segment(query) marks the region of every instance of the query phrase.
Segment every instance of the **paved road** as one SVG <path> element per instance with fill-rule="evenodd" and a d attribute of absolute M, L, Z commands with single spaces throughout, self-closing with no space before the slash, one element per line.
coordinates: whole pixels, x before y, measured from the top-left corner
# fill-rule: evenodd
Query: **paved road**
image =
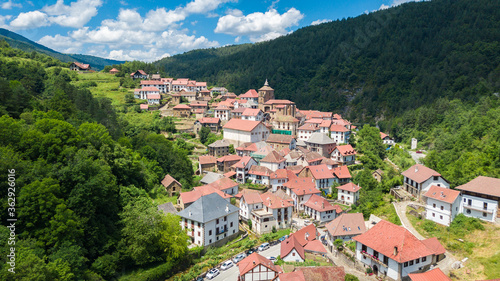
<path fill-rule="evenodd" d="M 235 281 L 238 279 L 239 271 L 238 266 L 236 265 L 232 267 L 225 271 L 220 270 L 222 271 L 221 272 L 218 276 L 211 280 L 218 281 Z M 272 256 L 276 257 L 281 254 L 280 253 L 280 244 L 277 244 L 262 252 L 259 252 L 259 254 L 265 257 L 269 257 Z"/>
<path fill-rule="evenodd" d="M 421 159 L 422 157 L 423 159 L 426 155 L 426 153 L 417 153 L 414 151 L 408 151 L 416 163 L 422 164 Z"/>

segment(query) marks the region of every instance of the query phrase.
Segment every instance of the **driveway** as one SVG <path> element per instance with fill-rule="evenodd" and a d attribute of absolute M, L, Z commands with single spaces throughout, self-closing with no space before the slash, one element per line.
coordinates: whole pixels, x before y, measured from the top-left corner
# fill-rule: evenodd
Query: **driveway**
<path fill-rule="evenodd" d="M 238 280 L 239 273 L 239 269 L 237 265 L 234 266 L 225 271 L 220 270 L 222 271 L 221 272 L 218 276 L 211 280 L 220 281 L 233 281 Z M 272 246 L 268 249 L 262 252 L 259 252 L 259 254 L 265 257 L 269 257 L 272 256 L 276 257 L 281 254 L 280 253 L 280 244 L 276 244 L 278 245 Z"/>
<path fill-rule="evenodd" d="M 419 164 L 422 164 L 421 159 L 425 157 L 426 156 L 425 152 L 423 153 L 416 153 L 416 151 L 409 151 L 408 149 L 408 151 L 412 157 L 415 162 Z"/>

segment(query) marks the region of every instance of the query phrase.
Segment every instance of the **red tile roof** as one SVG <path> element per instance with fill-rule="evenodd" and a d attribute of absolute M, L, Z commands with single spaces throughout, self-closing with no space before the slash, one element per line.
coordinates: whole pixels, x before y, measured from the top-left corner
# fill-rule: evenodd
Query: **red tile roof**
<path fill-rule="evenodd" d="M 167 188 L 168 187 L 173 183 L 177 183 L 180 187 L 181 186 L 183 185 L 181 184 L 171 176 L 168 173 L 161 182 L 162 185 Z"/>
<path fill-rule="evenodd" d="M 225 162 L 238 161 L 242 159 L 242 157 L 237 155 L 226 155 L 224 156 L 223 156 L 217 159 L 217 162 Z"/>
<path fill-rule="evenodd" d="M 299 243 L 297 239 L 294 235 L 290 235 L 290 237 L 289 237 L 283 241 L 281 243 L 280 255 L 282 259 L 292 252 L 294 248 L 298 254 L 303 260 L 305 259 L 305 255 L 303 246 Z"/>
<path fill-rule="evenodd" d="M 279 280 L 282 281 L 306 281 L 306 280 L 302 271 L 294 271 L 296 272 L 292 272 L 279 274 Z"/>
<path fill-rule="evenodd" d="M 336 167 L 331 170 L 335 175 L 337 178 L 341 179 L 345 179 L 352 178 L 352 177 L 349 171 L 347 166 L 338 166 L 340 167 Z"/>
<path fill-rule="evenodd" d="M 301 246 L 305 246 L 307 244 L 311 241 L 315 240 L 318 236 L 318 232 L 314 224 L 310 224 L 308 225 L 303 227 L 299 230 L 292 234 L 290 235 L 295 237 L 300 244 Z"/>
<path fill-rule="evenodd" d="M 218 124 L 220 122 L 220 118 L 218 118 L 204 117 L 197 120 L 198 121 L 203 124 Z"/>
<path fill-rule="evenodd" d="M 240 95 L 239 97 L 242 98 L 258 98 L 258 93 L 255 89 L 251 89 L 249 90 L 245 93 Z"/>
<path fill-rule="evenodd" d="M 342 211 L 341 207 L 337 205 L 333 205 L 328 202 L 328 200 L 321 196 L 314 194 L 313 194 L 306 203 L 302 204 L 308 207 L 319 212 L 334 210 L 337 214 L 342 212 Z"/>
<path fill-rule="evenodd" d="M 366 232 L 366 228 L 364 218 L 362 213 L 344 213 L 330 222 L 325 225 L 326 229 L 333 237 L 340 236 L 350 236 L 362 234 Z"/>
<path fill-rule="evenodd" d="M 350 131 L 345 127 L 346 126 L 334 124 L 330 126 L 330 131 L 333 132 L 346 132 Z"/>
<path fill-rule="evenodd" d="M 222 191 L 239 185 L 235 182 L 227 177 L 223 177 L 209 184 L 210 186 L 214 187 L 214 188 Z"/>
<path fill-rule="evenodd" d="M 141 80 L 140 83 L 140 85 L 163 85 L 164 83 L 162 81 L 148 80 Z"/>
<path fill-rule="evenodd" d="M 314 240 L 309 242 L 305 245 L 304 250 L 308 252 L 320 253 L 324 253 L 326 254 L 327 252 L 324 246 L 320 240 Z"/>
<path fill-rule="evenodd" d="M 445 253 L 446 251 L 446 250 L 438 240 L 436 237 L 432 237 L 424 240 L 421 240 L 424 245 L 436 255 L 440 255 Z"/>
<path fill-rule="evenodd" d="M 326 120 L 321 119 L 317 119 L 315 118 L 313 119 L 312 119 L 305 121 L 305 124 L 314 124 L 318 125 L 324 123 L 322 122 Z"/>
<path fill-rule="evenodd" d="M 201 165 L 208 164 L 216 164 L 217 160 L 214 156 L 209 155 L 205 155 L 203 156 L 199 156 L 199 162 Z"/>
<path fill-rule="evenodd" d="M 178 109 L 176 110 L 183 109 L 191 109 L 191 107 L 187 105 L 183 104 L 178 104 L 180 105 L 175 105 L 177 106 L 173 107 L 174 110 Z"/>
<path fill-rule="evenodd" d="M 294 193 L 298 195 L 313 194 L 321 194 L 321 191 L 316 188 L 312 178 L 311 177 L 307 177 L 305 178 L 289 178 L 288 182 L 283 184 L 283 186 L 285 186 L 291 189 Z"/>
<path fill-rule="evenodd" d="M 246 108 L 244 112 L 243 111 L 242 116 L 258 116 L 258 115 L 261 111 L 260 109 Z"/>
<path fill-rule="evenodd" d="M 266 105 L 277 104 L 295 104 L 294 102 L 287 100 L 280 100 L 272 99 L 265 102 Z"/>
<path fill-rule="evenodd" d="M 81 69 L 88 69 L 90 65 L 89 64 L 85 64 L 77 62 L 75 62 L 73 63 Z"/>
<path fill-rule="evenodd" d="M 399 263 L 403 263 L 412 260 L 433 255 L 432 251 L 428 249 L 426 245 L 419 240 L 409 231 L 403 227 L 394 224 L 384 220 L 382 220 L 363 234 L 353 237 L 354 240 L 375 250 L 387 257 L 394 260 Z M 396 256 L 394 254 L 396 248 Z"/>
<path fill-rule="evenodd" d="M 119 70 L 115 68 L 113 68 L 108 72 L 112 73 L 110 72 L 119 72 Z"/>
<path fill-rule="evenodd" d="M 288 177 L 287 170 L 285 169 L 280 169 L 276 170 L 272 175 L 271 178 L 274 179 L 287 179 Z"/>
<path fill-rule="evenodd" d="M 304 168 L 309 169 L 314 179 L 318 180 L 321 179 L 328 179 L 333 178 L 335 177 L 330 170 L 326 164 L 322 164 L 320 165 L 312 166 L 308 166 Z"/>
<path fill-rule="evenodd" d="M 332 122 L 332 120 L 323 120 L 323 122 L 318 126 L 320 127 L 324 127 L 329 128 L 331 126 Z"/>
<path fill-rule="evenodd" d="M 234 171 L 230 171 L 228 172 L 223 174 L 223 176 L 227 178 L 231 178 L 236 175 L 236 172 Z"/>
<path fill-rule="evenodd" d="M 298 130 L 315 131 L 321 130 L 313 124 L 307 123 L 303 125 L 298 128 Z"/>
<path fill-rule="evenodd" d="M 277 273 L 279 273 L 283 271 L 271 261 L 268 259 L 255 252 L 250 255 L 239 262 L 238 264 L 240 276 L 241 276 L 248 272 L 254 268 L 259 266 L 260 265 L 264 266 L 268 268 Z"/>
<path fill-rule="evenodd" d="M 356 192 L 360 190 L 362 188 L 358 185 L 353 184 L 355 183 L 350 182 L 350 183 L 345 184 L 341 186 L 335 187 L 338 189 L 344 190 L 347 191 Z"/>
<path fill-rule="evenodd" d="M 442 176 L 439 173 L 423 165 L 419 164 L 416 164 L 411 167 L 402 173 L 402 175 L 418 183 L 422 183 L 427 180 L 431 177 L 436 176 Z"/>
<path fill-rule="evenodd" d="M 155 87 L 144 87 L 140 90 L 142 91 L 146 91 L 159 92 L 159 89 Z"/>
<path fill-rule="evenodd" d="M 221 103 L 223 102 L 219 103 L 218 107 L 214 109 L 216 110 L 227 111 L 231 110 L 229 106 L 222 104 Z"/>
<path fill-rule="evenodd" d="M 463 185 L 456 187 L 456 189 L 460 190 L 473 192 L 481 194 L 489 195 L 497 197 L 500 197 L 500 179 L 490 177 L 480 176 Z"/>
<path fill-rule="evenodd" d="M 246 168 L 244 167 L 248 165 L 248 164 L 253 158 L 249 156 L 243 156 L 240 161 L 233 165 L 232 167 L 237 168 Z"/>
<path fill-rule="evenodd" d="M 286 161 L 279 153 L 274 150 L 272 150 L 269 154 L 260 161 L 262 164 L 262 162 L 271 163 L 281 163 L 285 161 Z"/>
<path fill-rule="evenodd" d="M 345 281 L 345 274 L 344 267 L 328 266 L 321 266 L 319 267 L 295 267 L 294 272 L 301 271 L 306 279 L 304 280 L 325 281 Z"/>
<path fill-rule="evenodd" d="M 408 275 L 411 281 L 451 281 L 451 279 L 447 276 L 438 268 L 434 268 L 434 269 L 421 273 L 409 273 Z"/>
<path fill-rule="evenodd" d="M 207 185 L 203 186 L 195 187 L 194 190 L 180 193 L 180 198 L 184 204 L 189 203 L 191 203 L 199 199 L 200 197 L 214 193 L 218 193 L 221 197 L 226 198 L 230 198 L 231 196 L 219 190 L 218 190 L 211 186 Z"/>
<path fill-rule="evenodd" d="M 151 99 L 161 99 L 161 95 L 158 93 L 154 93 L 156 94 L 147 94 L 147 98 L 148 100 Z"/>
<path fill-rule="evenodd" d="M 251 166 L 248 173 L 252 175 L 258 175 L 262 176 L 269 177 L 273 174 L 273 171 L 266 167 L 262 166 L 252 165 L 254 166 Z"/>
<path fill-rule="evenodd" d="M 389 135 L 386 134 L 382 132 L 380 132 L 380 135 L 381 139 L 386 139 L 384 138 L 389 137 L 390 139 Z"/>
<path fill-rule="evenodd" d="M 272 209 L 293 207 L 293 204 L 277 196 L 271 192 L 267 192 L 265 193 L 260 195 L 263 202 L 266 206 Z"/>
<path fill-rule="evenodd" d="M 248 205 L 249 204 L 262 203 L 263 201 L 261 197 L 259 192 L 255 190 L 245 189 L 244 189 L 241 191 L 242 197 Z"/>
<path fill-rule="evenodd" d="M 237 119 L 231 119 L 224 125 L 224 129 L 231 129 L 241 131 L 245 131 L 250 132 L 256 128 L 262 122 L 258 121 L 247 120 Z"/>
<path fill-rule="evenodd" d="M 149 105 L 147 104 L 140 104 L 140 109 L 148 109 L 149 107 Z"/>
<path fill-rule="evenodd" d="M 336 150 L 338 150 L 342 156 L 346 156 L 355 155 L 356 153 L 356 152 L 353 147 L 349 144 L 345 145 L 336 146 L 332 152 Z"/>
<path fill-rule="evenodd" d="M 453 204 L 457 198 L 460 194 L 460 191 L 454 190 L 447 188 L 432 185 L 429 189 L 423 196 L 451 204 Z"/>

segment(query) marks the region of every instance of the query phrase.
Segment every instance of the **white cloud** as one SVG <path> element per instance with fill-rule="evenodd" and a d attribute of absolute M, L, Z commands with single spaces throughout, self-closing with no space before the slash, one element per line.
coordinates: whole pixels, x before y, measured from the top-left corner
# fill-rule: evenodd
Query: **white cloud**
<path fill-rule="evenodd" d="M 202 14 L 215 9 L 220 5 L 224 3 L 231 2 L 237 2 L 234 0 L 195 0 L 187 4 L 185 8 L 181 8 L 180 10 L 187 14 Z"/>
<path fill-rule="evenodd" d="M 10 18 L 13 16 L 9 15 L 4 16 L 0 15 L 0 28 L 8 28 L 8 27 L 5 23 L 5 21 L 10 20 Z"/>
<path fill-rule="evenodd" d="M 333 20 L 326 19 L 322 19 L 320 20 L 316 20 L 311 23 L 311 25 L 318 25 L 324 23 L 330 22 Z"/>
<path fill-rule="evenodd" d="M 32 11 L 30 12 L 24 13 L 20 13 L 15 19 L 10 22 L 10 26 L 14 29 L 28 29 L 51 25 L 49 24 L 48 18 L 46 14 L 39 11 Z"/>
<path fill-rule="evenodd" d="M 83 44 L 80 42 L 76 41 L 69 37 L 56 34 L 58 35 L 52 36 L 46 35 L 36 42 L 38 43 L 58 51 L 65 53 L 72 53 L 76 52 L 81 48 Z"/>
<path fill-rule="evenodd" d="M 12 9 L 13 7 L 22 8 L 22 4 L 18 3 L 15 3 L 11 1 L 13 0 L 8 0 L 10 1 L 4 2 L 2 3 L 1 6 L 2 9 Z"/>
<path fill-rule="evenodd" d="M 69 6 L 64 4 L 64 0 L 58 0 L 55 5 L 49 6 L 45 6 L 42 10 L 50 16 L 52 16 L 48 19 L 52 22 L 62 26 L 69 27 L 80 28 L 84 26 L 93 17 L 97 15 L 98 9 L 96 9 L 102 5 L 102 0 L 77 0 L 76 2 L 72 2 Z"/>
<path fill-rule="evenodd" d="M 136 50 L 112 50 L 107 57 L 111 59 L 120 60 L 132 61 L 133 60 L 140 60 L 150 62 L 158 60 L 165 57 L 169 57 L 171 55 L 167 53 L 163 53 L 159 50 L 154 48 L 148 51 Z"/>
<path fill-rule="evenodd" d="M 249 36 L 251 41 L 256 42 L 273 39 L 279 36 L 289 33 L 288 28 L 298 25 L 298 23 L 304 16 L 300 11 L 294 8 L 292 8 L 283 14 L 279 14 L 275 9 L 269 9 L 266 13 L 256 12 L 245 16 L 232 13 L 219 18 L 217 25 L 214 32 L 219 33 L 223 33 L 236 36 L 240 36 L 244 35 Z"/>

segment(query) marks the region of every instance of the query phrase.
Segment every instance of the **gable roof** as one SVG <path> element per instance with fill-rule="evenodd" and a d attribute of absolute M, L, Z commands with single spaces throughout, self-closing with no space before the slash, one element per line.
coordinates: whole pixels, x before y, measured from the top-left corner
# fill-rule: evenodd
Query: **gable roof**
<path fill-rule="evenodd" d="M 194 190 L 186 192 L 181 192 L 179 196 L 183 203 L 185 204 L 194 202 L 203 196 L 214 193 L 216 193 L 223 198 L 230 198 L 231 196 L 209 185 L 205 185 L 203 186 L 195 187 Z"/>
<path fill-rule="evenodd" d="M 360 190 L 362 188 L 358 185 L 353 184 L 355 183 L 350 182 L 341 186 L 335 187 L 338 189 L 339 189 L 352 192 L 356 192 Z"/>
<path fill-rule="evenodd" d="M 279 274 L 279 280 L 282 281 L 306 281 L 306 280 L 302 271 L 293 271 L 295 272 L 283 273 Z"/>
<path fill-rule="evenodd" d="M 273 134 L 270 134 L 267 139 L 266 142 L 271 143 L 277 143 L 286 144 L 290 144 L 294 138 L 292 135 Z"/>
<path fill-rule="evenodd" d="M 262 162 L 271 163 L 280 163 L 285 161 L 285 157 L 284 159 L 279 153 L 274 150 L 272 150 L 269 154 L 260 161 L 262 164 Z"/>
<path fill-rule="evenodd" d="M 463 185 L 456 187 L 456 189 L 460 190 L 473 192 L 481 194 L 489 195 L 497 197 L 500 197 L 500 179 L 490 177 L 480 176 Z"/>
<path fill-rule="evenodd" d="M 185 104 L 178 104 L 180 105 L 175 105 L 177 106 L 173 107 L 174 110 L 183 109 L 191 109 L 191 107 Z"/>
<path fill-rule="evenodd" d="M 237 168 L 245 168 L 253 159 L 252 157 L 248 156 L 242 156 L 241 160 L 232 166 L 232 167 Z"/>
<path fill-rule="evenodd" d="M 366 232 L 366 228 L 364 218 L 362 213 L 344 213 L 330 222 L 325 225 L 326 228 L 330 235 L 334 237 L 339 236 L 350 236 L 362 234 Z"/>
<path fill-rule="evenodd" d="M 217 159 L 217 162 L 228 162 L 237 161 L 241 160 L 242 157 L 238 155 L 230 154 L 231 155 L 226 155 L 221 157 Z"/>
<path fill-rule="evenodd" d="M 239 97 L 242 98 L 258 98 L 258 93 L 255 89 L 251 89 L 249 90 L 245 93 L 240 95 Z"/>
<path fill-rule="evenodd" d="M 265 193 L 260 195 L 263 202 L 267 207 L 272 209 L 293 207 L 292 206 L 294 205 L 288 201 L 283 199 L 268 191 L 268 192 Z"/>
<path fill-rule="evenodd" d="M 436 255 L 440 255 L 445 253 L 446 251 L 446 250 L 438 240 L 436 237 L 432 237 L 424 240 L 421 240 L 424 245 Z"/>
<path fill-rule="evenodd" d="M 438 268 L 434 268 L 434 269 L 421 273 L 409 273 L 408 275 L 411 281 L 451 281 L 451 279 L 447 276 Z"/>
<path fill-rule="evenodd" d="M 244 112 L 243 111 L 242 116 L 258 116 L 261 111 L 260 109 L 246 108 Z"/>
<path fill-rule="evenodd" d="M 165 214 L 171 213 L 172 214 L 176 214 L 177 212 L 177 211 L 172 202 L 169 202 L 162 204 L 157 207 L 159 211 L 161 211 Z"/>
<path fill-rule="evenodd" d="M 281 244 L 280 255 L 282 259 L 292 252 L 293 249 L 295 249 L 299 256 L 303 259 L 305 259 L 305 255 L 303 246 L 299 243 L 297 239 L 294 235 L 290 235 L 288 238 L 281 242 Z"/>
<path fill-rule="evenodd" d="M 239 271 L 241 276 L 248 272 L 254 268 L 260 265 L 262 265 L 268 268 L 277 273 L 283 272 L 279 266 L 274 265 L 274 263 L 256 252 L 255 252 L 250 255 L 239 262 L 238 265 Z"/>
<path fill-rule="evenodd" d="M 336 124 L 332 124 L 330 127 L 330 131 L 333 132 L 347 132 L 349 131 L 345 126 Z"/>
<path fill-rule="evenodd" d="M 113 68 L 108 72 L 119 72 L 119 70 L 115 68 Z"/>
<path fill-rule="evenodd" d="M 81 69 L 89 69 L 90 65 L 89 64 L 85 64 L 77 62 L 72 62 Z"/>
<path fill-rule="evenodd" d="M 203 124 L 218 124 L 220 122 L 220 118 L 204 117 L 201 118 L 196 121 L 198 121 Z"/>
<path fill-rule="evenodd" d="M 429 189 L 423 196 L 447 203 L 452 204 L 454 203 L 457 198 L 460 194 L 460 191 L 450 189 L 433 185 Z"/>
<path fill-rule="evenodd" d="M 306 140 L 306 143 L 311 143 L 324 145 L 329 144 L 335 144 L 335 142 L 329 137 L 326 134 L 318 132 L 314 132 L 316 133 L 312 133 L 312 134 L 308 140 Z"/>
<path fill-rule="evenodd" d="M 200 183 L 207 184 L 208 184 L 212 183 L 221 178 L 225 176 L 222 175 L 217 173 L 212 172 L 208 172 L 200 181 Z"/>
<path fill-rule="evenodd" d="M 349 144 L 345 145 L 336 146 L 333 150 L 338 150 L 342 156 L 356 155 L 356 152 L 353 147 Z"/>
<path fill-rule="evenodd" d="M 380 136 L 382 140 L 383 139 L 387 138 L 391 139 L 390 136 L 382 132 L 380 132 Z"/>
<path fill-rule="evenodd" d="M 161 95 L 158 93 L 155 93 L 151 94 L 147 94 L 147 98 L 148 100 L 151 99 L 161 99 Z"/>
<path fill-rule="evenodd" d="M 301 178 L 297 178 L 299 177 L 295 178 L 289 178 L 289 181 L 283 184 L 283 186 L 290 188 L 292 192 L 293 192 L 297 195 L 314 194 L 321 194 L 321 191 L 316 188 L 316 186 L 311 177 Z"/>
<path fill-rule="evenodd" d="M 323 244 L 320 240 L 316 239 L 307 243 L 304 247 L 304 250 L 307 252 L 322 253 L 326 254 L 327 252 Z"/>
<path fill-rule="evenodd" d="M 318 266 L 314 267 L 295 267 L 294 272 L 302 272 L 306 280 L 323 281 L 345 281 L 345 275 L 344 267 L 330 266 Z"/>
<path fill-rule="evenodd" d="M 321 196 L 314 194 L 313 194 L 306 203 L 302 204 L 308 207 L 319 212 L 323 212 L 326 211 L 335 210 L 336 214 L 341 213 L 342 211 L 341 207 L 337 205 L 333 205 L 325 198 Z"/>
<path fill-rule="evenodd" d="M 156 92 L 160 92 L 160 90 L 156 87 L 144 87 L 139 90 L 143 91 L 147 91 Z"/>
<path fill-rule="evenodd" d="M 207 146 L 210 147 L 214 148 L 221 147 L 229 147 L 230 144 L 228 140 L 224 139 L 220 139 L 222 140 L 218 140 Z"/>
<path fill-rule="evenodd" d="M 215 181 L 210 184 L 209 185 L 221 191 L 240 185 L 226 176 Z"/>
<path fill-rule="evenodd" d="M 261 203 L 263 202 L 259 192 L 255 190 L 247 189 L 243 189 L 241 192 L 241 196 L 245 201 L 248 204 L 252 204 Z"/>
<path fill-rule="evenodd" d="M 314 179 L 318 180 L 321 179 L 327 179 L 334 178 L 334 176 L 326 164 L 321 164 L 319 165 L 313 166 L 309 166 L 305 167 L 305 169 L 309 169 Z"/>
<path fill-rule="evenodd" d="M 338 166 L 340 167 L 335 167 L 331 170 L 335 175 L 337 178 L 341 179 L 345 179 L 352 178 L 352 177 L 349 171 L 347 166 Z"/>
<path fill-rule="evenodd" d="M 428 249 L 426 245 L 419 240 L 409 231 L 403 227 L 399 226 L 384 220 L 382 220 L 363 234 L 353 237 L 354 240 L 373 249 L 394 260 L 399 263 L 405 262 L 419 258 L 433 255 L 432 251 Z M 396 248 L 396 256 L 394 254 Z"/>
<path fill-rule="evenodd" d="M 233 119 L 235 118 L 231 119 L 225 124 L 223 128 L 226 129 L 230 129 L 234 130 L 251 132 L 252 131 L 262 122 L 258 121 L 249 120 L 237 119 Z"/>
<path fill-rule="evenodd" d="M 168 188 L 171 184 L 176 183 L 180 186 L 182 187 L 182 183 L 181 185 L 178 181 L 168 174 L 167 174 L 161 182 L 161 183 L 164 187 Z"/>
<path fill-rule="evenodd" d="M 210 164 L 214 164 L 218 161 L 217 160 L 214 156 L 208 155 L 201 155 L 203 156 L 199 156 L 199 162 L 201 165 Z"/>
<path fill-rule="evenodd" d="M 402 175 L 418 183 L 421 183 L 427 180 L 431 177 L 436 176 L 440 176 L 442 175 L 432 169 L 420 164 L 416 164 L 411 167 L 402 173 Z"/>
<path fill-rule="evenodd" d="M 269 177 L 273 174 L 273 171 L 268 168 L 264 166 L 252 165 L 247 173 L 253 175 L 257 175 Z"/>
<path fill-rule="evenodd" d="M 318 131 L 321 129 L 317 127 L 314 124 L 306 123 L 305 124 L 301 126 L 296 130 L 316 131 Z"/>
<path fill-rule="evenodd" d="M 305 246 L 307 244 L 311 241 L 315 240 L 317 237 L 318 232 L 314 224 L 312 224 L 312 223 L 308 225 L 303 227 L 299 230 L 292 234 L 290 235 L 295 237 L 300 244 L 301 246 Z"/>
<path fill-rule="evenodd" d="M 238 212 L 239 208 L 235 207 L 226 200 L 222 198 L 219 194 L 213 193 L 201 197 L 193 203 L 183 210 L 178 213 L 179 216 L 195 221 L 205 223 L 230 214 Z"/>

